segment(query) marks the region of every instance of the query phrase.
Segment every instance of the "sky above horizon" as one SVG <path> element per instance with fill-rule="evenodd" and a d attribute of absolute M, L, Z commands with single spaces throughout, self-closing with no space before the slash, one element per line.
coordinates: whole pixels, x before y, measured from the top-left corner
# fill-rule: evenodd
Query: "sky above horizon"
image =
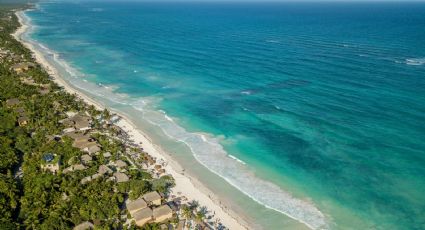
<path fill-rule="evenodd" d="M 77 0 L 80 1 L 86 1 L 107 2 L 159 2 L 407 2 L 425 2 L 425 0 Z M 67 1 L 71 1 L 69 0 L 64 0 Z"/>

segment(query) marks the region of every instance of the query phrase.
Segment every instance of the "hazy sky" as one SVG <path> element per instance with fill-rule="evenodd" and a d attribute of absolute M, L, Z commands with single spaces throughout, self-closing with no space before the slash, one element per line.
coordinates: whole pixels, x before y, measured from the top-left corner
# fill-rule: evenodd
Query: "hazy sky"
<path fill-rule="evenodd" d="M 425 2 L 425 0 L 86 0 L 89 1 L 132 1 L 163 2 Z"/>
<path fill-rule="evenodd" d="M 151 2 L 160 1 L 164 1 L 177 2 L 182 1 L 201 2 L 215 2 L 219 1 L 234 2 L 282 2 L 425 2 L 425 0 L 121 0 L 124 1 L 153 1 Z M 96 0 L 99 1 L 121 1 L 119 0 Z M 91 0 L 86 0 L 89 1 Z"/>
<path fill-rule="evenodd" d="M 153 1 L 151 2 L 160 1 L 169 1 L 171 2 L 176 1 L 174 2 L 182 1 L 203 2 L 214 2 L 218 1 L 237 2 L 272 2 L 270 1 L 279 2 L 425 2 L 425 0 L 122 0 L 125 1 Z M 99 1 L 120 1 L 118 0 L 96 0 Z"/>

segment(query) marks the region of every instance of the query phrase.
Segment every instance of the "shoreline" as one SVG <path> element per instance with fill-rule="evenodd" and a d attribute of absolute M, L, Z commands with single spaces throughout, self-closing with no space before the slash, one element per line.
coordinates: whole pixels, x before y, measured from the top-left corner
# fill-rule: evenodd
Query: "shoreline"
<path fill-rule="evenodd" d="M 135 143 L 150 155 L 157 158 L 157 160 L 163 159 L 167 164 L 164 168 L 166 172 L 174 178 L 176 186 L 171 189 L 171 194 L 174 195 L 181 193 L 181 195 L 185 196 L 190 200 L 194 200 L 198 201 L 200 205 L 207 207 L 209 211 L 215 213 L 214 218 L 219 220 L 225 226 L 230 229 L 249 229 L 251 228 L 247 221 L 240 217 L 234 212 L 226 207 L 231 207 L 220 200 L 220 199 L 198 180 L 186 174 L 180 164 L 158 146 L 154 144 L 146 134 L 135 125 L 127 116 L 116 110 L 107 107 L 103 104 L 89 97 L 89 96 L 78 90 L 65 80 L 61 76 L 58 70 L 47 61 L 41 52 L 36 49 L 33 44 L 20 37 L 27 32 L 31 25 L 26 24 L 21 14 L 24 14 L 25 10 L 15 12 L 21 26 L 12 34 L 15 39 L 23 44 L 27 48 L 32 51 L 33 55 L 36 60 L 47 72 L 55 83 L 63 87 L 66 92 L 76 95 L 86 103 L 94 106 L 98 109 L 102 110 L 106 108 L 115 113 L 121 118 L 117 124 L 126 132 Z"/>

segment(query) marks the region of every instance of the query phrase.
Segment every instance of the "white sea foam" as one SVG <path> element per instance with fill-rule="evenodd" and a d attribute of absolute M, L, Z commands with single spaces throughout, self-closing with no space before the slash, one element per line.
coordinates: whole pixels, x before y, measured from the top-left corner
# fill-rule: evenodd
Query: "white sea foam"
<path fill-rule="evenodd" d="M 38 45 L 46 51 L 46 52 L 51 53 L 52 53 L 47 47 L 40 43 Z"/>
<path fill-rule="evenodd" d="M 136 100 L 132 102 L 131 101 L 131 106 L 132 106 L 138 110 L 141 111 L 143 111 L 146 106 L 148 105 L 148 101 L 145 99 L 139 99 L 137 100 Z"/>
<path fill-rule="evenodd" d="M 271 40 L 266 40 L 267 43 L 280 43 L 280 41 L 278 40 L 269 39 Z"/>
<path fill-rule="evenodd" d="M 205 136 L 206 135 L 200 134 L 201 138 L 204 142 L 207 142 L 207 140 Z"/>
<path fill-rule="evenodd" d="M 425 63 L 425 58 L 408 58 L 410 59 L 406 59 L 405 62 L 408 65 L 416 65 L 414 66 L 424 65 Z"/>
<path fill-rule="evenodd" d="M 90 10 L 90 11 L 95 12 L 102 12 L 105 10 L 102 8 L 93 8 L 91 9 Z"/>
<path fill-rule="evenodd" d="M 166 114 L 160 116 L 158 112 L 145 110 L 143 114 L 145 119 L 149 122 L 160 127 L 167 136 L 185 144 L 190 148 L 195 158 L 203 165 L 211 171 L 224 179 L 229 183 L 254 200 L 268 208 L 275 210 L 282 213 L 307 225 L 312 229 L 327 229 L 328 227 L 325 216 L 310 202 L 296 198 L 276 185 L 272 183 L 259 178 L 252 173 L 246 166 L 244 162 L 227 153 L 220 144 L 218 139 L 201 134 L 188 132 L 174 122 L 168 120 Z M 228 161 L 229 157 L 236 161 Z"/>
<path fill-rule="evenodd" d="M 357 48 L 358 46 L 359 45 L 349 44 L 342 44 L 343 47 L 348 48 Z"/>
<path fill-rule="evenodd" d="M 246 163 L 238 158 L 230 154 L 228 156 L 231 158 L 244 165 L 246 165 Z"/>
<path fill-rule="evenodd" d="M 100 83 L 96 84 L 91 82 L 84 78 L 86 75 L 82 72 L 78 70 L 71 66 L 56 53 L 46 46 L 39 43 L 35 43 L 30 40 L 29 41 L 33 43 L 34 47 L 38 48 L 45 56 L 54 57 L 49 61 L 48 57 L 47 60 L 53 64 L 59 70 L 63 70 L 64 75 L 62 75 L 72 86 L 96 96 L 100 98 L 106 98 L 111 102 L 124 105 L 128 105 L 128 95 L 123 94 L 114 93 L 114 90 L 118 88 L 117 86 L 107 86 Z M 68 78 L 65 77 L 68 76 Z"/>
<path fill-rule="evenodd" d="M 243 91 L 239 92 L 244 95 L 251 95 L 252 93 L 252 91 L 248 90 Z"/>
<path fill-rule="evenodd" d="M 165 117 L 168 121 L 172 121 L 174 120 L 167 115 L 165 115 Z"/>

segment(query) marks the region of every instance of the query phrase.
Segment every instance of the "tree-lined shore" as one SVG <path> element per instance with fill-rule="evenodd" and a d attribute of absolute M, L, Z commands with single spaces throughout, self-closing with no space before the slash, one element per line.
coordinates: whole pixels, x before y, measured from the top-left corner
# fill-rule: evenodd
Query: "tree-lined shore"
<path fill-rule="evenodd" d="M 140 149 L 134 148 L 120 141 L 119 130 L 109 122 L 110 116 L 109 110 L 100 111 L 86 104 L 75 96 L 67 93 L 50 79 L 49 75 L 33 58 L 30 51 L 17 41 L 10 35 L 20 26 L 14 11 L 28 6 L 1 4 L 0 9 L 0 143 L 0 229 L 71 229 L 82 223 L 90 223 L 97 229 L 132 229 L 137 227 L 124 207 L 126 199 L 136 199 L 147 192 L 156 191 L 166 196 L 169 187 L 173 185 L 173 179 L 166 175 L 154 178 L 151 174 L 137 166 L 148 160 L 148 156 Z M 77 128 L 74 132 L 88 137 L 90 143 L 97 143 L 98 152 L 87 154 L 87 149 L 82 149 L 75 145 L 76 140 L 70 135 L 65 135 L 64 131 L 70 126 L 62 121 L 70 117 L 69 113 L 81 114 L 91 120 L 89 130 L 81 131 Z M 92 177 L 103 164 L 111 170 L 111 174 L 92 179 L 89 183 L 82 183 L 83 178 Z M 157 229 L 160 223 L 145 224 L 143 229 Z M 131 161 L 126 154 L 130 152 L 141 156 Z M 114 162 L 124 162 L 128 167 L 121 169 Z M 124 181 L 117 180 L 118 175 L 127 177 Z M 76 165 L 82 165 L 84 170 L 76 170 Z M 168 222 L 178 221 L 172 217 Z M 51 165 L 57 165 L 57 170 Z"/>

